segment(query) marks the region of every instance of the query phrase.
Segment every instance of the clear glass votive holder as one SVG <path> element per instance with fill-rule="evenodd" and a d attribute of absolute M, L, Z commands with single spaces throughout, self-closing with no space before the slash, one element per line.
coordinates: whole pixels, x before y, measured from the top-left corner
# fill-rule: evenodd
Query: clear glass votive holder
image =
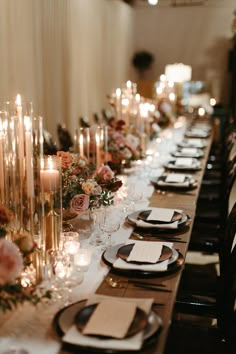
<path fill-rule="evenodd" d="M 92 249 L 87 248 L 89 249 L 82 248 L 84 249 L 80 249 L 78 254 L 74 256 L 75 265 L 79 267 L 81 271 L 86 272 L 88 269 L 91 263 L 92 257 Z"/>
<path fill-rule="evenodd" d="M 79 233 L 77 232 L 65 232 L 63 233 L 62 234 L 62 247 L 66 254 L 68 254 L 73 260 L 74 263 L 74 259 L 75 255 L 79 253 L 80 246 L 79 237 Z"/>

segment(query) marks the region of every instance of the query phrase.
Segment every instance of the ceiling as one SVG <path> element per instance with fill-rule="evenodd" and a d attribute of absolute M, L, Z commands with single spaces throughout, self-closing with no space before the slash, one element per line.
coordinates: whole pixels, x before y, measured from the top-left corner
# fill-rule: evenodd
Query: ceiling
<path fill-rule="evenodd" d="M 227 4 L 225 4 L 225 0 L 159 0 L 157 6 L 153 6 L 154 8 L 159 6 L 160 7 L 184 7 L 197 6 L 204 7 L 202 6 L 211 7 L 223 7 Z M 148 4 L 148 0 L 120 0 L 134 7 L 144 7 L 148 6 L 152 7 Z"/>

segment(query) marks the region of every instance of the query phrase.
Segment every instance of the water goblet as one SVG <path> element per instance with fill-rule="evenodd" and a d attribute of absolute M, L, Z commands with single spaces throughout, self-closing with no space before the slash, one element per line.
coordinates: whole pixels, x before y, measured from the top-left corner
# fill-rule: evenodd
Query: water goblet
<path fill-rule="evenodd" d="M 120 227 L 120 221 L 121 223 L 120 214 L 117 209 L 118 208 L 107 207 L 103 212 L 103 213 L 99 221 L 99 226 L 100 230 L 106 234 L 107 238 L 105 243 L 105 247 L 107 248 L 113 245 L 112 239 L 111 238 L 113 233 L 117 231 Z"/>

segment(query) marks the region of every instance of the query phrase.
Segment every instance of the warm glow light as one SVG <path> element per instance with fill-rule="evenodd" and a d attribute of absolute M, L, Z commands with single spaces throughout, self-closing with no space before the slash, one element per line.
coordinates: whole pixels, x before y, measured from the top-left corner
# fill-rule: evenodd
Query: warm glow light
<path fill-rule="evenodd" d="M 21 98 L 20 94 L 17 94 L 15 103 L 16 103 L 17 106 L 21 106 Z"/>
<path fill-rule="evenodd" d="M 201 107 L 198 109 L 198 115 L 202 117 L 203 116 L 205 115 L 205 109 Z"/>
<path fill-rule="evenodd" d="M 141 98 L 140 94 L 137 93 L 135 96 L 135 100 L 138 102 L 139 102 Z"/>
<path fill-rule="evenodd" d="M 162 74 L 161 76 L 160 74 L 160 81 L 166 81 L 166 75 Z"/>
<path fill-rule="evenodd" d="M 129 99 L 127 98 L 123 98 L 122 101 L 122 105 L 124 106 L 128 106 L 129 104 Z"/>
<path fill-rule="evenodd" d="M 171 101 L 175 101 L 176 97 L 175 93 L 171 92 L 169 95 L 170 102 Z"/>
<path fill-rule="evenodd" d="M 215 106 L 216 104 L 216 99 L 214 98 L 210 98 L 210 104 L 211 106 Z"/>
<path fill-rule="evenodd" d="M 158 4 L 158 0 L 148 0 L 148 4 L 154 6 Z"/>
<path fill-rule="evenodd" d="M 157 95 L 158 94 L 162 94 L 163 91 L 161 87 L 158 87 L 156 90 Z"/>
<path fill-rule="evenodd" d="M 175 64 L 167 65 L 165 68 L 165 74 L 167 78 L 168 81 L 178 82 L 180 83 L 188 81 L 192 80 L 191 79 L 192 74 L 192 70 L 191 66 L 185 65 L 181 63 L 179 63 Z"/>
<path fill-rule="evenodd" d="M 31 130 L 31 124 L 32 126 L 31 121 L 31 120 L 29 116 L 25 116 L 24 119 L 25 130 L 26 132 L 30 132 Z"/>
<path fill-rule="evenodd" d="M 132 86 L 132 84 L 130 80 L 129 79 L 126 83 L 126 86 L 129 90 Z"/>
<path fill-rule="evenodd" d="M 149 110 L 150 112 L 154 112 L 155 110 L 155 105 L 154 104 L 150 104 L 149 106 Z"/>
<path fill-rule="evenodd" d="M 118 88 L 116 90 L 116 96 L 119 97 L 121 96 L 121 90 L 122 89 Z"/>

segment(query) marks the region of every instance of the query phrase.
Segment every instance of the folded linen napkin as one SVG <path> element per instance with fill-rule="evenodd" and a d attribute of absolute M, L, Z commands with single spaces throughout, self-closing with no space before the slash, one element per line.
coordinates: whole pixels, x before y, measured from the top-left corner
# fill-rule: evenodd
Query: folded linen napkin
<path fill-rule="evenodd" d="M 143 340 L 143 331 L 142 331 L 131 337 L 126 338 L 122 339 L 105 339 L 94 337 L 84 335 L 78 331 L 75 325 L 72 325 L 68 332 L 64 335 L 63 340 L 64 342 L 81 346 L 88 347 L 107 349 L 130 350 L 140 350 L 142 346 Z M 149 299 L 124 298 L 116 297 L 112 297 L 103 295 L 99 295 L 95 294 L 88 299 L 86 305 L 90 305 L 96 303 L 98 303 L 104 299 L 109 300 L 113 299 L 126 302 L 130 302 L 134 304 L 140 308 L 148 314 L 150 312 L 152 304 L 154 300 L 149 298 Z"/>
<path fill-rule="evenodd" d="M 166 271 L 168 266 L 168 260 L 163 261 L 163 262 L 152 264 L 141 264 L 129 263 L 120 258 L 116 258 L 118 259 L 113 263 L 113 267 L 118 269 L 131 270 L 147 271 L 152 272 Z M 126 244 L 135 243 L 136 243 L 140 242 L 144 244 L 144 243 L 151 242 L 149 241 L 127 240 Z M 167 242 L 161 242 L 162 246 L 165 245 L 171 248 L 173 247 L 173 243 Z"/>
<path fill-rule="evenodd" d="M 127 259 L 127 261 L 134 261 L 152 263 L 156 263 L 160 258 L 162 252 L 163 244 L 160 242 L 145 242 L 141 241 L 139 242 L 135 242 L 134 246 L 131 251 Z"/>

